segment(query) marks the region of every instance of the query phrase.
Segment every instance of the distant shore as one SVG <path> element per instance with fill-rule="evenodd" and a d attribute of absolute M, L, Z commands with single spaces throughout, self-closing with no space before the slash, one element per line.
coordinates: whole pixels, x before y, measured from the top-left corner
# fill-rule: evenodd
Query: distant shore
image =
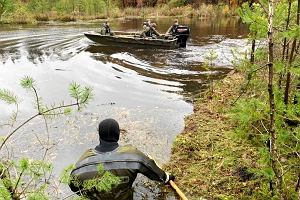
<path fill-rule="evenodd" d="M 109 19 L 124 18 L 147 18 L 170 17 L 184 17 L 201 19 L 206 18 L 210 18 L 218 16 L 224 16 L 228 17 L 232 16 L 236 16 L 235 9 L 223 4 L 221 5 L 209 5 L 203 4 L 196 8 L 189 5 L 180 7 L 171 7 L 167 5 L 152 7 L 134 8 L 130 7 L 122 10 L 116 7 L 111 9 L 109 11 L 95 14 L 91 15 L 84 13 L 80 12 L 64 13 L 60 13 L 53 11 L 46 12 L 42 13 L 32 13 L 28 11 L 24 10 L 21 12 L 9 13 L 1 17 L 0 23 L 9 24 L 33 24 L 47 22 L 51 21 L 66 22 L 84 21 L 99 20 Z"/>

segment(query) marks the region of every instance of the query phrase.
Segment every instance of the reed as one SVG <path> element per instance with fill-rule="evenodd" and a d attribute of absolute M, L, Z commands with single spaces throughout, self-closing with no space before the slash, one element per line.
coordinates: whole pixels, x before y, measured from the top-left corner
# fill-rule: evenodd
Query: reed
<path fill-rule="evenodd" d="M 199 6 L 195 7 L 191 5 L 181 6 L 177 6 L 176 1 L 171 1 L 167 4 L 161 4 L 154 7 L 127 7 L 122 9 L 116 5 L 110 5 L 108 10 L 105 5 L 98 6 L 100 7 L 93 11 L 90 9 L 87 10 L 80 7 L 71 9 L 63 9 L 60 7 L 54 7 L 50 10 L 43 10 L 43 12 L 39 12 L 24 3 L 20 3 L 14 7 L 14 10 L 6 15 L 7 16 L 1 18 L 1 22 L 16 23 L 22 24 L 39 22 L 52 21 L 73 22 L 79 20 L 83 20 L 85 21 L 90 20 L 110 18 L 120 18 L 124 17 L 141 18 L 175 17 L 203 18 L 209 18 L 217 16 L 230 16 L 235 15 L 235 11 L 226 4 L 213 5 L 209 4 L 202 4 Z"/>

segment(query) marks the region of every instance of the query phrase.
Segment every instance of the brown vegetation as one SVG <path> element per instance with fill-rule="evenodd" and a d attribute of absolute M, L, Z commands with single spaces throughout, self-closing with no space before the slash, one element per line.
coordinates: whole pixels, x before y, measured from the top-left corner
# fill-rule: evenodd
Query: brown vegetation
<path fill-rule="evenodd" d="M 224 112 L 237 97 L 239 93 L 241 84 L 244 80 L 243 76 L 239 73 L 232 73 L 222 81 L 218 83 L 212 95 L 205 94 L 194 103 L 194 114 L 186 118 L 186 125 L 184 131 L 176 139 L 172 150 L 173 154 L 168 165 L 169 170 L 175 173 L 176 178 L 176 182 L 181 189 L 188 195 L 189 199 L 199 199 L 202 197 L 208 199 L 219 199 L 226 198 L 239 199 L 249 197 L 259 185 L 253 174 L 248 168 L 256 166 L 257 150 L 251 147 L 234 136 L 232 131 L 235 126 Z"/>

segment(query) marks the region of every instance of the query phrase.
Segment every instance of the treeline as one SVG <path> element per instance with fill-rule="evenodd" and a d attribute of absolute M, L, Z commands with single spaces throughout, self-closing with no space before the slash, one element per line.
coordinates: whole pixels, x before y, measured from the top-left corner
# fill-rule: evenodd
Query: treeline
<path fill-rule="evenodd" d="M 150 1 L 142 0 L 16 0 L 0 0 L 0 21 L 10 22 L 25 23 L 36 21 L 44 21 L 53 20 L 72 21 L 78 19 L 93 19 L 111 17 L 138 16 L 186 16 L 191 17 L 200 16 L 210 16 L 214 15 L 218 12 L 228 15 L 233 14 L 229 11 L 248 0 L 148 0 Z M 217 10 L 212 6 L 218 6 Z"/>
<path fill-rule="evenodd" d="M 122 0 L 118 3 L 123 7 L 133 7 L 150 6 L 154 6 L 166 4 L 177 6 L 189 5 L 198 6 L 202 4 L 216 4 L 214 5 L 221 4 L 225 4 L 236 7 L 234 6 L 240 5 L 245 2 L 247 2 L 247 0 L 152 0 L 148 1 L 144 0 Z"/>
<path fill-rule="evenodd" d="M 98 15 L 102 14 L 106 12 L 107 8 L 111 7 L 108 0 L 24 0 L 20 1 L 10 0 L 0 0 L 0 20 L 5 20 L 10 19 L 21 23 L 23 22 L 25 23 L 32 20 L 45 21 L 49 20 L 51 17 L 55 19 L 55 17 L 63 19 L 63 17 L 68 17 L 71 19 L 66 19 L 64 20 L 72 21 L 71 17 L 67 15 L 75 16 L 86 15 Z"/>

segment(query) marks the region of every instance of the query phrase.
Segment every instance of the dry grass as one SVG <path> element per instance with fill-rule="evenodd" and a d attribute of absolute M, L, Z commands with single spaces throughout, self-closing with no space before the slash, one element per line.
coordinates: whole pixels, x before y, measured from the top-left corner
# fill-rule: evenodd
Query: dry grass
<path fill-rule="evenodd" d="M 251 174 L 247 169 L 256 166 L 257 150 L 235 138 L 233 133 L 234 127 L 225 112 L 230 106 L 230 104 L 236 97 L 243 79 L 241 74 L 235 73 L 230 75 L 216 85 L 213 94 L 206 94 L 194 103 L 194 113 L 186 118 L 186 123 L 185 130 L 176 139 L 173 147 L 171 160 L 168 166 L 168 170 L 173 172 L 176 177 L 176 182 L 181 189 L 185 192 L 190 199 L 199 199 L 202 197 L 208 199 L 247 199 L 259 185 L 258 181 L 251 178 Z"/>
<path fill-rule="evenodd" d="M 138 8 L 128 7 L 124 9 L 121 9 L 115 6 L 110 9 L 109 18 L 117 18 L 128 17 L 139 18 L 166 17 L 178 17 L 201 18 L 208 18 L 216 16 L 230 16 L 234 14 L 234 10 L 229 8 L 229 6 L 225 5 L 209 5 L 203 4 L 199 7 L 192 7 L 191 5 L 183 6 L 174 6 L 166 4 L 153 7 L 148 7 Z M 34 23 L 37 21 L 59 21 L 68 22 L 80 20 L 87 20 L 102 19 L 107 18 L 107 13 L 105 12 L 90 15 L 86 13 L 72 12 L 74 13 L 65 13 L 63 14 L 56 11 L 51 11 L 43 13 L 32 14 L 22 8 L 11 14 L 11 16 L 1 19 L 1 22 L 14 23 Z"/>

